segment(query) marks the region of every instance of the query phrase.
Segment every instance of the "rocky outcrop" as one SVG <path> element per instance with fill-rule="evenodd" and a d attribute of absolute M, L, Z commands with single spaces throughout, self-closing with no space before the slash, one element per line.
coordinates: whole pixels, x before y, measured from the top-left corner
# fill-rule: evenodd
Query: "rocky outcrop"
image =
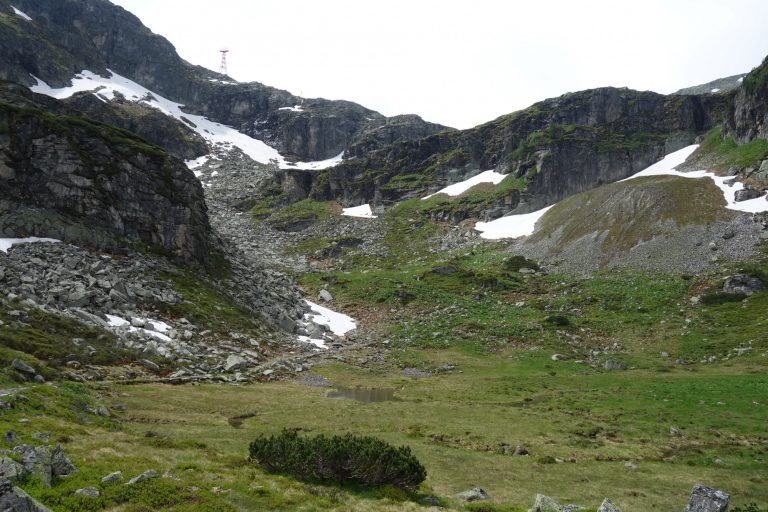
<path fill-rule="evenodd" d="M 741 83 L 746 74 L 747 73 L 741 73 L 739 74 L 713 80 L 706 83 L 681 89 L 671 94 L 682 95 L 714 94 L 721 93 L 725 93 L 733 91 L 741 87 Z"/>
<path fill-rule="evenodd" d="M 179 57 L 169 41 L 153 33 L 129 12 L 104 0 L 14 0 L 14 5 L 32 17 L 33 21 L 29 22 L 14 14 L 7 0 L 0 1 L 0 78 L 28 85 L 34 84 L 32 74 L 57 88 L 68 85 L 73 75 L 85 69 L 106 76 L 108 68 L 163 96 L 186 105 L 190 113 L 203 115 L 263 140 L 286 155 L 305 160 L 322 160 L 338 155 L 350 145 L 363 141 L 372 128 L 387 126 L 387 117 L 349 101 L 305 100 L 288 92 L 257 83 L 238 83 L 227 77 L 201 67 L 191 65 Z M 398 140 L 435 133 L 446 128 L 414 118 L 404 122 L 401 118 L 391 123 L 401 128 L 388 128 L 388 138 Z M 140 135 L 178 154 L 177 149 L 162 142 L 184 128 L 181 124 L 161 136 L 154 135 L 161 127 L 148 130 L 139 123 L 132 123 L 121 114 L 114 124 L 130 130 L 141 129 Z M 95 117 L 111 123 L 107 117 Z M 302 104 L 303 112 L 294 109 Z"/>
<path fill-rule="evenodd" d="M 30 93 L 14 95 L 12 87 L 4 92 L 0 106 L 0 235 L 11 236 L 35 234 L 100 247 L 119 247 L 129 244 L 142 244 L 187 262 L 205 262 L 208 257 L 208 241 L 210 232 L 202 188 L 199 182 L 182 162 L 128 132 L 82 118 L 46 112 L 46 103 L 38 103 Z"/>
<path fill-rule="evenodd" d="M 53 512 L 45 507 L 32 498 L 25 492 L 21 489 L 13 486 L 10 482 L 4 479 L 0 478 L 0 510 L 15 512 Z"/>
<path fill-rule="evenodd" d="M 712 127 L 723 117 L 728 99 L 720 96 L 668 96 L 625 89 L 603 88 L 569 94 L 538 103 L 525 110 L 514 113 L 469 130 L 444 132 L 414 141 L 399 142 L 346 161 L 326 171 L 306 172 L 301 180 L 293 173 L 290 181 L 286 171 L 276 178 L 287 194 L 295 194 L 289 184 L 312 182 L 309 198 L 334 199 L 347 206 L 370 202 L 386 205 L 407 198 L 423 195 L 487 169 L 492 169 L 520 180 L 517 187 L 511 187 L 508 196 L 497 198 L 497 203 L 487 205 L 521 213 L 537 209 L 578 192 L 625 178 L 659 160 L 663 155 L 693 142 L 697 135 Z"/>
<path fill-rule="evenodd" d="M 701 485 L 697 484 L 693 487 L 689 501 L 686 506 L 684 512 L 726 512 L 728 508 L 730 500 L 730 495 L 722 491 Z"/>
<path fill-rule="evenodd" d="M 737 92 L 733 101 L 733 106 L 726 121 L 723 133 L 725 137 L 733 137 L 740 144 L 749 142 L 756 138 L 768 139 L 768 56 L 762 64 L 753 70 L 743 79 L 742 86 Z"/>

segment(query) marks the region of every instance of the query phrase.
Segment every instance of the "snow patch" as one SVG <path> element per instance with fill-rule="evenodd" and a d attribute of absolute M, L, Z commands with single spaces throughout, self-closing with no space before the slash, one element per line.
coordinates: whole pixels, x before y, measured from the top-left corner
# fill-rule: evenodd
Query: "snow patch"
<path fill-rule="evenodd" d="M 318 348 L 323 349 L 327 349 L 327 346 L 324 340 L 316 338 L 312 338 L 308 336 L 297 336 L 297 339 L 302 342 L 311 344 Z"/>
<path fill-rule="evenodd" d="M 711 89 L 710 93 L 716 93 L 720 91 L 720 89 L 718 88 L 714 88 L 712 89 Z"/>
<path fill-rule="evenodd" d="M 481 183 L 491 183 L 496 185 L 502 181 L 507 175 L 498 173 L 492 170 L 488 170 L 480 173 L 466 180 L 451 185 L 444 188 L 433 194 L 428 195 L 422 198 L 422 200 L 428 199 L 438 194 L 445 194 L 451 196 L 457 196 L 461 194 L 472 187 Z"/>
<path fill-rule="evenodd" d="M 171 341 L 171 338 L 164 333 L 170 329 L 170 325 L 162 321 L 147 319 L 146 323 L 151 324 L 154 329 L 148 329 L 131 326 L 129 321 L 116 315 L 106 315 L 108 326 L 123 329 L 127 328 L 128 332 L 135 332 L 139 331 L 145 334 L 164 341 Z"/>
<path fill-rule="evenodd" d="M 67 98 L 78 92 L 91 92 L 98 97 L 112 101 L 118 93 L 127 99 L 156 109 L 183 122 L 213 145 L 230 146 L 237 146 L 253 160 L 263 163 L 274 161 L 281 165 L 285 165 L 285 161 L 278 151 L 261 141 L 250 137 L 230 127 L 214 122 L 203 116 L 189 114 L 182 111 L 183 105 L 169 100 L 118 74 L 108 70 L 111 76 L 107 78 L 99 76 L 87 69 L 73 77 L 71 86 L 55 89 L 32 74 L 37 83 L 31 87 L 31 91 L 60 99 Z M 197 126 L 192 127 L 183 118 Z"/>
<path fill-rule="evenodd" d="M 208 154 L 209 155 L 204 155 L 195 159 L 190 160 L 186 160 L 185 163 L 189 169 L 193 170 L 205 164 L 208 160 L 212 158 L 212 155 Z"/>
<path fill-rule="evenodd" d="M 691 179 L 710 178 L 722 192 L 727 203 L 726 208 L 736 211 L 751 213 L 768 212 L 768 200 L 763 196 L 750 200 L 737 202 L 734 197 L 737 191 L 744 189 L 744 184 L 735 180 L 730 176 L 719 176 L 709 171 L 703 170 L 688 172 L 681 172 L 674 169 L 684 162 L 699 146 L 692 145 L 668 155 L 661 161 L 634 175 L 622 181 L 634 179 L 638 177 L 668 175 Z"/>
<path fill-rule="evenodd" d="M 27 21 L 32 21 L 32 18 L 20 10 L 15 7 L 11 5 L 11 7 L 16 15 L 20 16 L 21 17 Z"/>
<path fill-rule="evenodd" d="M 346 216 L 362 218 L 378 218 L 373 213 L 370 206 L 368 203 L 355 207 L 343 208 L 342 215 Z"/>
<path fill-rule="evenodd" d="M 337 165 L 342 162 L 344 151 L 332 158 L 321 161 L 286 163 L 281 164 L 281 168 L 307 170 L 319 170 L 329 168 Z"/>
<path fill-rule="evenodd" d="M 550 209 L 555 205 L 550 206 L 527 214 L 513 215 L 502 217 L 489 222 L 477 222 L 474 229 L 481 232 L 481 237 L 487 239 L 516 238 L 533 234 L 537 221 Z"/>
<path fill-rule="evenodd" d="M 319 325 L 326 325 L 336 336 L 342 336 L 348 332 L 356 328 L 356 321 L 350 317 L 341 313 L 336 312 L 305 299 L 305 300 L 314 314 L 307 315 L 311 321 Z"/>
<path fill-rule="evenodd" d="M 740 77 L 738 80 L 738 82 L 743 82 L 744 77 Z"/>
<path fill-rule="evenodd" d="M 304 112 L 304 111 L 301 105 L 295 105 L 291 107 L 281 107 L 277 109 L 280 110 L 295 112 Z"/>
<path fill-rule="evenodd" d="M 3 252 L 7 254 L 8 250 L 14 245 L 29 243 L 44 242 L 59 243 L 62 241 L 55 239 L 50 238 L 30 237 L 25 238 L 0 238 L 0 252 Z"/>
<path fill-rule="evenodd" d="M 692 145 L 669 154 L 658 162 L 635 174 L 621 181 L 626 181 L 646 176 L 658 176 L 669 175 L 692 179 L 710 178 L 722 192 L 727 203 L 726 208 L 737 211 L 751 213 L 768 212 L 768 195 L 749 200 L 739 202 L 735 201 L 735 193 L 745 187 L 743 183 L 734 181 L 733 177 L 718 176 L 711 172 L 703 170 L 688 172 L 682 172 L 675 170 L 700 146 Z M 502 217 L 490 222 L 477 222 L 474 228 L 481 232 L 481 237 L 489 239 L 513 238 L 531 235 L 534 231 L 536 223 L 552 206 L 527 214 Z"/>

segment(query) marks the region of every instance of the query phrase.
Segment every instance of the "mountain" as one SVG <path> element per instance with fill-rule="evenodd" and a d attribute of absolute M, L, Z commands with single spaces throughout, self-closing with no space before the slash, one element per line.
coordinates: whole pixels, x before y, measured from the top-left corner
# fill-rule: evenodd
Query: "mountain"
<path fill-rule="evenodd" d="M 184 61 L 166 39 L 151 32 L 135 16 L 105 0 L 30 0 L 15 2 L 14 6 L 32 19 L 28 20 L 15 14 L 8 0 L 0 2 L 1 22 L 0 27 L 0 77 L 26 85 L 34 85 L 33 75 L 54 88 L 67 86 L 75 74 L 86 70 L 105 76 L 111 71 L 128 78 L 158 94 L 185 105 L 186 111 L 235 128 L 268 143 L 288 158 L 302 160 L 326 160 L 339 154 L 353 144 L 377 145 L 382 138 L 378 130 L 386 131 L 385 143 L 423 136 L 448 129 L 411 116 L 390 123 L 383 115 L 351 102 L 301 98 L 284 91 L 256 83 L 238 83 L 227 77 Z M 171 133 L 147 139 L 160 144 L 166 138 L 171 143 L 164 146 L 173 151 L 179 140 L 191 136 Z M 194 155 L 187 149 L 183 155 L 187 157 L 204 155 L 200 147 L 194 147 Z"/>
<path fill-rule="evenodd" d="M 768 59 L 729 91 L 669 95 L 605 87 L 553 97 L 467 130 L 452 130 L 407 114 L 388 118 L 355 103 L 302 98 L 258 83 L 243 83 L 182 61 L 171 45 L 126 11 L 103 0 L 0 0 L 0 423 L 5 426 L 0 456 L 0 510 L 364 510 L 541 510 L 725 510 L 757 512 L 768 497 L 764 467 L 768 284 L 768 118 Z"/>
<path fill-rule="evenodd" d="M 742 81 L 746 75 L 746 73 L 739 74 L 717 79 L 706 83 L 681 89 L 671 94 L 682 95 L 710 94 L 730 92 L 740 87 Z"/>

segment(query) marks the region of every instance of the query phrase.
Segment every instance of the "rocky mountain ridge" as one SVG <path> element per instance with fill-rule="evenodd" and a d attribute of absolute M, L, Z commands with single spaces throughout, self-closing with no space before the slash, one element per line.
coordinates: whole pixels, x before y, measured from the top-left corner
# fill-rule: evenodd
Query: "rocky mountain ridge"
<path fill-rule="evenodd" d="M 389 125 L 387 131 L 395 141 L 448 129 L 413 116 L 392 125 L 385 116 L 351 102 L 301 98 L 284 91 L 256 83 L 237 83 L 230 78 L 182 60 L 165 38 L 154 34 L 129 12 L 104 0 L 64 0 L 18 1 L 13 5 L 32 17 L 31 21 L 15 15 L 8 0 L 0 1 L 0 77 L 26 85 L 34 84 L 32 74 L 54 87 L 65 87 L 76 73 L 87 70 L 106 76 L 112 70 L 137 82 L 161 95 L 186 105 L 188 112 L 203 115 L 265 141 L 286 156 L 302 160 L 324 160 L 337 155 L 354 143 L 375 144 L 378 139 L 375 133 L 378 128 Z"/>

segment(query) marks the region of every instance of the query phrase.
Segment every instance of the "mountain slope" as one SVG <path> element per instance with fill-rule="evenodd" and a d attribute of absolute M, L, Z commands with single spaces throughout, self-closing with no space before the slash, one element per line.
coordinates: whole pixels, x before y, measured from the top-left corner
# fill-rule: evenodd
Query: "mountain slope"
<path fill-rule="evenodd" d="M 35 84 L 32 74 L 55 88 L 66 86 L 75 74 L 85 70 L 108 77 L 108 69 L 128 78 L 165 97 L 186 105 L 187 111 L 233 127 L 270 144 L 287 157 L 305 160 L 324 160 L 339 154 L 351 144 L 365 140 L 375 141 L 370 132 L 387 124 L 387 117 L 348 101 L 306 100 L 283 91 L 257 83 L 240 84 L 224 76 L 182 60 L 165 38 L 154 34 L 129 12 L 104 0 L 22 0 L 13 4 L 32 19 L 27 20 L 15 14 L 8 0 L 1 0 L 0 9 L 0 77 L 27 85 Z M 413 115 L 406 125 L 393 130 L 396 141 L 441 131 L 447 128 L 425 122 Z M 301 110 L 289 110 L 296 105 L 301 105 Z"/>

